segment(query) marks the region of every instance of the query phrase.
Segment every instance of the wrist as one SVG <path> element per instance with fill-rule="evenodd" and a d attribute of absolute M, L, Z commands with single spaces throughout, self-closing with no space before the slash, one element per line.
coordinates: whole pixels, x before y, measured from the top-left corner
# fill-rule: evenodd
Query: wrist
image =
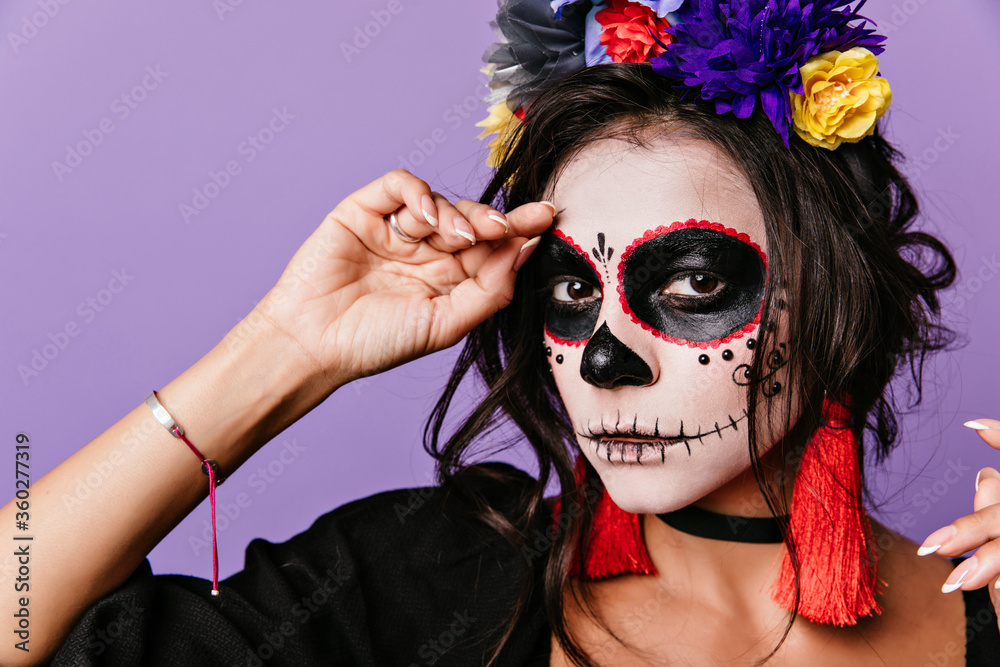
<path fill-rule="evenodd" d="M 250 456 L 325 399 L 337 388 L 313 359 L 271 321 L 255 311 L 235 327 L 211 350 L 190 368 L 158 392 L 162 403 L 179 422 L 205 456 L 217 460 L 224 477 L 229 475 Z"/>

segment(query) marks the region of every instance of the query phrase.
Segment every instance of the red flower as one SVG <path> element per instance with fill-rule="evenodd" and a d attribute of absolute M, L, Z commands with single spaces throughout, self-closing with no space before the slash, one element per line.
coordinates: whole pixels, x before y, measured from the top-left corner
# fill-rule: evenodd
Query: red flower
<path fill-rule="evenodd" d="M 644 5 L 626 0 L 607 0 L 606 7 L 596 13 L 595 18 L 603 27 L 600 39 L 601 44 L 606 46 L 607 52 L 614 62 L 647 62 L 651 56 L 658 55 L 665 50 L 653 38 L 652 33 L 665 44 L 671 43 L 672 37 L 664 32 L 665 28 L 669 27 L 665 19 L 658 17 L 652 9 Z"/>

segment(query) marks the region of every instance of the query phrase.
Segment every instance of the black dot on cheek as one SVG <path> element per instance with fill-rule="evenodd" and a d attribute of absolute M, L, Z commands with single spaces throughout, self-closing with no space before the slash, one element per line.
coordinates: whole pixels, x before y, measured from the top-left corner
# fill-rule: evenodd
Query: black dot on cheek
<path fill-rule="evenodd" d="M 698 358 L 699 363 L 703 365 L 707 365 L 710 361 L 710 357 L 706 354 L 701 354 Z"/>
<path fill-rule="evenodd" d="M 722 355 L 721 355 L 724 360 L 728 361 L 732 360 L 734 355 L 732 351 L 728 349 L 725 349 L 722 353 Z"/>
<path fill-rule="evenodd" d="M 563 362 L 563 355 L 560 354 L 556 356 L 556 361 L 558 364 L 562 364 Z"/>
<path fill-rule="evenodd" d="M 754 349 L 756 340 L 752 338 L 750 338 L 746 341 L 746 345 L 748 349 Z"/>

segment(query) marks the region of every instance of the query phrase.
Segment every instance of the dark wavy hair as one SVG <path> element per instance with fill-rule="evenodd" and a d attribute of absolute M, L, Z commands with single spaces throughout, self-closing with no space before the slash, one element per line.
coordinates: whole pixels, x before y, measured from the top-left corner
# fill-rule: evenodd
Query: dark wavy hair
<path fill-rule="evenodd" d="M 897 404 L 888 383 L 896 376 L 911 387 L 912 407 L 920 402 L 923 366 L 928 353 L 949 347 L 955 335 L 941 324 L 937 292 L 953 283 L 957 269 L 950 253 L 936 237 L 910 228 L 919 211 L 915 195 L 896 166 L 899 155 L 879 133 L 832 151 L 810 146 L 793 134 L 787 148 L 759 107 L 748 120 L 716 113 L 710 104 L 684 98 L 646 63 L 596 65 L 568 77 L 535 100 L 518 130 L 506 141 L 502 161 L 480 200 L 504 211 L 542 198 L 562 169 L 585 146 L 612 136 L 646 147 L 656 136 L 680 135 L 709 142 L 731 160 L 752 187 L 765 221 L 769 253 L 762 325 L 748 379 L 748 410 L 751 468 L 774 516 L 788 513 L 785 498 L 766 481 L 781 472 L 769 469 L 759 456 L 757 413 L 761 400 L 771 415 L 777 400 L 792 401 L 792 392 L 769 392 L 775 359 L 786 367 L 803 409 L 797 423 L 785 425 L 785 445 L 798 452 L 822 421 L 822 397 L 850 395 L 862 465 L 866 448 L 881 463 L 898 440 Z M 530 528 L 540 520 L 552 521 L 544 494 L 554 475 L 559 480 L 561 503 L 578 503 L 580 512 L 562 512 L 546 558 L 525 559 L 521 597 L 492 660 L 514 630 L 537 586 L 542 586 L 548 622 L 567 656 L 580 666 L 593 664 L 566 627 L 563 598 L 575 549 L 584 554 L 600 482 L 588 464 L 588 489 L 580 488 L 573 473 L 577 441 L 551 375 L 542 343 L 544 304 L 532 260 L 519 271 L 511 303 L 471 331 L 445 389 L 424 428 L 424 447 L 436 458 L 440 483 L 473 497 L 470 475 L 504 475 L 501 471 L 470 466 L 486 439 L 508 420 L 521 429 L 515 441 L 527 440 L 537 457 L 538 477 L 510 515 L 473 496 L 477 515 L 521 550 L 535 540 Z M 474 368 L 489 390 L 483 400 L 445 441 L 442 436 L 445 417 L 462 380 Z M 770 323 L 780 308 L 788 311 L 788 345 L 779 350 Z M 585 586 L 574 594 L 613 637 L 614 633 L 595 613 Z M 793 609 L 781 640 L 764 661 L 770 658 L 785 639 L 797 614 Z M 785 525 L 787 547 L 797 570 L 794 545 Z M 499 447 L 515 445 L 513 437 Z"/>

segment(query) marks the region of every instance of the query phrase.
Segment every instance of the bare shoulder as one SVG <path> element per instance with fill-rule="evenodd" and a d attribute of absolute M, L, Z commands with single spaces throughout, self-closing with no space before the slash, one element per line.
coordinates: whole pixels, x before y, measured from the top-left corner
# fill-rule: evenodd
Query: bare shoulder
<path fill-rule="evenodd" d="M 887 650 L 886 655 L 910 655 L 924 665 L 927 654 L 944 651 L 953 655 L 964 655 L 965 631 L 965 608 L 964 599 L 960 590 L 946 595 L 940 588 L 955 566 L 949 560 L 935 555 L 917 556 L 918 544 L 873 520 L 873 528 L 878 558 L 877 567 L 878 577 L 883 583 L 883 594 L 879 597 L 883 612 L 869 623 L 864 633 Z"/>
<path fill-rule="evenodd" d="M 908 538 L 884 526 L 876 521 L 872 521 L 878 560 L 878 577 L 886 582 L 886 594 L 894 593 L 899 596 L 916 596 L 926 601 L 949 599 L 954 596 L 949 596 L 941 592 L 941 587 L 954 567 L 950 560 L 935 555 L 925 556 L 916 555 L 919 545 Z"/>

